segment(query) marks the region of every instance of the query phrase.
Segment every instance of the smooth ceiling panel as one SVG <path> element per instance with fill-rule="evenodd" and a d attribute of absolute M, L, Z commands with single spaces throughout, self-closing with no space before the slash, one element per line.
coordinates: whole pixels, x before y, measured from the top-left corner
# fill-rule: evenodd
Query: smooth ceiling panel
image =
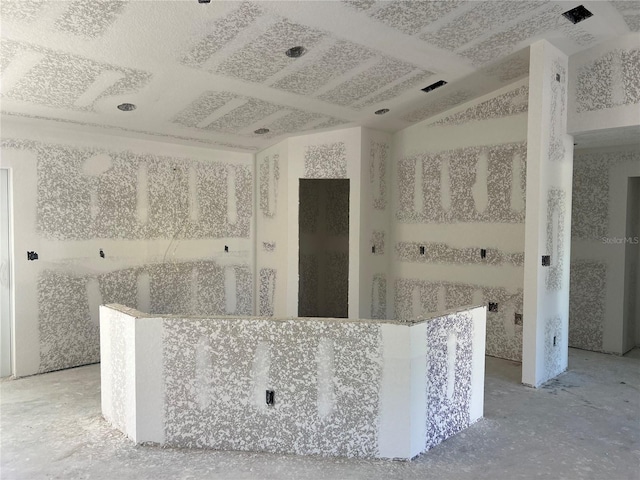
<path fill-rule="evenodd" d="M 211 58 L 216 52 L 222 48 L 229 42 L 239 36 L 242 31 L 250 26 L 256 19 L 262 15 L 261 10 L 253 4 L 247 2 L 243 2 L 238 9 L 221 18 L 214 23 L 211 29 L 212 33 L 196 44 L 190 52 L 181 58 L 181 62 L 187 65 L 197 67 L 201 66 Z"/>
<path fill-rule="evenodd" d="M 151 75 L 145 72 L 97 62 L 89 59 L 32 45 L 19 44 L 17 48 L 21 51 L 41 53 L 43 57 L 41 61 L 27 72 L 8 92 L 3 92 L 5 96 L 17 100 L 57 108 L 93 111 L 96 100 L 104 97 L 129 93 L 137 91 L 143 87 L 149 80 Z M 101 93 L 95 96 L 95 100 L 90 104 L 82 106 L 77 105 L 76 101 L 89 89 L 104 72 L 115 72 L 121 74 L 121 78 Z M 13 56 L 13 61 L 20 57 L 20 52 Z M 14 42 L 4 42 L 3 47 Z"/>
<path fill-rule="evenodd" d="M 446 50 L 453 51 L 468 43 L 480 38 L 489 32 L 502 26 L 525 14 L 528 14 L 546 3 L 545 1 L 529 1 L 523 2 L 503 0 L 501 1 L 484 1 L 462 15 L 458 16 L 436 31 L 422 34 L 420 38 L 431 44 L 435 45 Z"/>
<path fill-rule="evenodd" d="M 82 0 L 76 0 L 71 3 L 66 11 L 56 22 L 56 27 L 64 31 L 80 36 L 91 38 L 102 36 L 105 32 L 122 12 L 127 2 L 114 0 L 94 0 L 90 1 Z"/>
<path fill-rule="evenodd" d="M 415 88 L 419 89 L 427 85 L 422 85 L 435 73 L 427 71 L 422 71 L 397 84 L 370 98 L 366 99 L 353 107 L 359 109 L 382 102 L 390 100 L 408 90 L 415 87 Z"/>
<path fill-rule="evenodd" d="M 415 70 L 414 66 L 405 62 L 387 57 L 383 57 L 380 62 L 327 92 L 317 97 L 320 99 L 332 103 L 340 105 L 349 105 L 366 96 L 371 94 Z"/>
<path fill-rule="evenodd" d="M 288 57 L 284 54 L 290 47 L 300 45 L 310 49 L 327 35 L 323 32 L 301 25 L 291 23 L 285 20 L 280 20 L 262 35 L 227 58 L 216 70 L 218 74 L 239 78 L 250 82 L 261 83 L 287 66 L 297 60 Z"/>
<path fill-rule="evenodd" d="M 2 0 L 0 3 L 0 15 L 2 18 L 24 22 L 30 22 L 34 20 L 38 14 L 47 4 L 39 0 Z"/>
<path fill-rule="evenodd" d="M 375 55 L 373 51 L 351 42 L 343 41 L 338 41 L 316 61 L 283 78 L 274 84 L 273 87 L 299 94 L 310 94 L 320 89 L 323 85 L 348 71 L 357 67 Z"/>
<path fill-rule="evenodd" d="M 444 1 L 411 1 L 379 2 L 386 6 L 372 12 L 371 16 L 377 20 L 389 26 L 411 35 L 417 33 L 423 28 L 436 21 L 455 9 L 463 5 L 468 2 L 456 0 L 448 0 Z"/>
<path fill-rule="evenodd" d="M 555 30 L 570 38 L 583 47 L 595 41 L 594 37 L 578 25 L 573 24 L 561 16 L 564 7 L 557 5 L 553 5 L 531 17 L 516 24 L 461 52 L 462 55 L 472 60 L 475 65 L 482 65 L 510 53 L 524 40 Z"/>

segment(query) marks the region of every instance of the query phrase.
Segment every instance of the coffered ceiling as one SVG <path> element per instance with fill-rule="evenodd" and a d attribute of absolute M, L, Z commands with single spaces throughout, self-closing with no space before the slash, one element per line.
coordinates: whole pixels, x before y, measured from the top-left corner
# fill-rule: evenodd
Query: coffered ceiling
<path fill-rule="evenodd" d="M 528 72 L 528 45 L 544 37 L 569 55 L 618 35 L 640 30 L 640 1 L 582 2 L 594 15 L 575 26 L 560 14 L 581 4 L 573 1 L 380 1 L 372 0 L 231 2 L 215 1 L 201 4 L 196 0 L 166 1 L 86 0 L 57 1 L 1 0 L 2 34 L 0 65 L 2 75 L 1 106 L 4 119 L 19 117 L 62 124 L 74 128 L 148 138 L 161 137 L 173 142 L 254 151 L 274 143 L 285 136 L 344 126 L 362 125 L 393 132 L 526 76 Z M 284 52 L 295 46 L 303 46 L 307 52 L 299 58 L 289 58 Z M 421 89 L 442 79 L 449 84 L 425 94 Z M 124 112 L 116 107 L 124 103 L 136 104 L 136 110 Z M 373 113 L 382 108 L 390 109 L 384 116 Z M 255 134 L 257 129 L 269 129 L 268 134 Z"/>

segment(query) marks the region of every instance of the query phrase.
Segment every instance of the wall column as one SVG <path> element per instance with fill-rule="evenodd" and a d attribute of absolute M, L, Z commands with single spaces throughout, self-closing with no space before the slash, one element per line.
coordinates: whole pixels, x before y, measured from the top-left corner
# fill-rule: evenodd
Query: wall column
<path fill-rule="evenodd" d="M 527 163 L 525 243 L 523 349 L 522 380 L 524 384 L 536 387 L 566 370 L 568 363 L 568 331 L 569 275 L 573 150 L 573 138 L 567 133 L 567 111 L 568 57 L 546 41 L 542 40 L 530 45 L 530 68 Z"/>

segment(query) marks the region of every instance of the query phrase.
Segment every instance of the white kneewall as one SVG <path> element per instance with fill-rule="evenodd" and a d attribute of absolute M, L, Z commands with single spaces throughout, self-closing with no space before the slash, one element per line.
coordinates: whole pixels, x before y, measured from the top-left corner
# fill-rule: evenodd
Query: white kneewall
<path fill-rule="evenodd" d="M 136 425 L 134 441 L 138 443 L 151 442 L 163 444 L 165 439 L 164 430 L 164 405 L 165 401 L 163 367 L 163 323 L 162 318 L 140 318 L 135 320 L 135 377 L 136 413 L 135 417 Z"/>
<path fill-rule="evenodd" d="M 380 390 L 378 435 L 379 455 L 384 458 L 412 458 L 412 411 L 409 407 L 409 400 L 412 394 L 411 381 L 413 376 L 410 349 L 412 331 L 409 327 L 390 324 L 381 325 L 383 359 L 382 378 Z M 422 377 L 425 377 L 426 361 L 423 360 Z M 426 390 L 426 384 L 422 390 Z M 424 436 L 422 442 L 424 448 Z"/>
<path fill-rule="evenodd" d="M 487 306 L 482 306 L 471 310 L 473 317 L 473 333 L 472 368 L 471 391 L 470 414 L 470 423 L 473 423 L 483 417 L 484 407 L 485 362 L 486 317 L 487 311 Z"/>

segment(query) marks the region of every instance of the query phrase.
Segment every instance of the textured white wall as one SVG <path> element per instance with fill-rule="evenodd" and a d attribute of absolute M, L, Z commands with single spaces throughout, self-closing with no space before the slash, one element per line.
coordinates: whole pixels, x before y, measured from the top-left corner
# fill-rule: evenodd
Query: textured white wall
<path fill-rule="evenodd" d="M 536 387 L 565 370 L 568 362 L 569 261 L 573 149 L 572 137 L 566 134 L 567 59 L 565 55 L 546 41 L 539 41 L 531 46 L 530 61 L 527 167 L 527 187 L 524 295 L 523 360 L 523 383 Z M 551 255 L 551 266 L 542 266 L 541 255 Z"/>
<path fill-rule="evenodd" d="M 393 135 L 390 199 L 390 233 L 386 247 L 390 260 L 387 285 L 390 318 L 410 318 L 467 304 L 498 303 L 499 311 L 487 313 L 487 354 L 517 360 L 521 359 L 522 326 L 515 323 L 515 313 L 522 313 L 524 230 L 524 182 L 527 129 L 527 78 L 442 114 L 402 130 Z M 487 249 L 487 260 L 480 259 L 481 248 Z M 425 256 L 419 254 L 419 245 L 425 245 Z"/>
<path fill-rule="evenodd" d="M 391 181 L 392 160 L 391 155 L 391 134 L 363 128 L 361 139 L 362 160 L 361 165 L 361 194 L 360 199 L 361 211 L 360 228 L 361 232 L 360 241 L 360 318 L 390 318 L 389 305 L 389 268 L 392 255 L 391 234 L 390 229 L 392 188 Z M 371 250 L 375 246 L 375 253 Z"/>
<path fill-rule="evenodd" d="M 570 345 L 584 349 L 621 354 L 633 346 L 632 334 L 624 330 L 625 286 L 625 273 L 631 266 L 626 257 L 626 248 L 634 246 L 626 244 L 628 205 L 628 182 L 630 177 L 640 176 L 640 149 L 636 146 L 576 150 L 573 175 L 574 181 L 574 202 L 572 220 L 570 329 L 569 334 Z M 636 291 L 630 295 L 640 296 Z"/>
<path fill-rule="evenodd" d="M 468 427 L 482 416 L 484 392 L 484 348 L 486 307 L 459 309 L 411 326 L 402 322 L 317 319 L 268 319 L 252 317 L 211 317 L 169 318 L 153 317 L 120 305 L 101 306 L 102 411 L 108 421 L 137 443 L 152 442 L 179 447 L 203 447 L 240 450 L 410 459 Z M 275 405 L 265 405 L 265 389 L 275 390 Z"/>
<path fill-rule="evenodd" d="M 195 312 L 224 305 L 227 297 L 235 297 L 237 308 L 253 313 L 252 287 L 254 231 L 251 187 L 243 190 L 248 200 L 235 205 L 236 210 L 229 212 L 226 188 L 220 189 L 210 170 L 248 173 L 249 186 L 253 184 L 253 155 L 221 151 L 104 135 L 82 133 L 18 121 L 3 121 L 2 144 L 2 165 L 12 170 L 13 177 L 15 304 L 15 375 L 21 376 L 98 361 L 98 305 L 116 299 L 131 306 L 150 307 L 156 311 Z M 212 291 L 225 285 L 223 280 L 211 282 L 212 275 L 230 265 L 239 276 L 237 285 L 247 284 L 239 292 Z M 229 237 L 209 231 L 204 218 L 215 218 L 227 226 Z M 196 180 L 203 182 L 199 196 L 189 195 L 192 171 L 199 168 Z M 140 173 L 134 166 L 135 162 L 152 165 L 157 169 Z M 163 181 L 172 176 L 171 165 L 180 179 L 176 185 Z M 27 261 L 26 251 L 37 251 L 38 261 Z M 201 278 L 209 275 L 209 287 L 205 288 Z M 242 178 L 235 174 L 235 186 L 241 185 Z M 102 248 L 106 258 L 98 256 Z M 201 218 L 195 223 L 190 216 Z M 231 252 L 223 252 L 226 244 Z"/>
<path fill-rule="evenodd" d="M 640 126 L 640 91 L 637 85 L 640 74 L 640 33 L 631 33 L 580 52 L 571 56 L 569 62 L 569 73 L 570 77 L 568 105 L 568 133 L 573 134 L 624 127 Z"/>
<path fill-rule="evenodd" d="M 289 220 L 288 181 L 288 141 L 283 141 L 256 154 L 256 214 L 256 243 L 255 247 L 256 257 L 256 314 L 262 315 L 287 316 L 287 282 L 289 249 L 288 242 L 288 228 L 298 228 Z"/>

